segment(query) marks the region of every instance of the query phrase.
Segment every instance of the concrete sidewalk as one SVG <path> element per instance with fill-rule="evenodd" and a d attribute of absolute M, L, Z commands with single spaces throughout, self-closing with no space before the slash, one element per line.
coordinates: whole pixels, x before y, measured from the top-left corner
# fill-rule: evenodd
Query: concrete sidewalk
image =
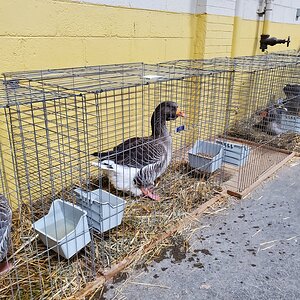
<path fill-rule="evenodd" d="M 266 182 L 244 200 L 240 201 L 234 200 L 228 208 L 217 214 L 200 217 L 199 227 L 208 226 L 195 231 L 190 241 L 189 251 L 185 253 L 178 243 L 166 251 L 161 260 L 153 263 L 144 272 L 134 271 L 129 276 L 123 276 L 124 280 L 108 284 L 101 299 L 131 300 L 184 299 L 267 299 L 300 299 L 300 164 L 299 160 L 294 160 L 279 171 L 273 179 Z"/>

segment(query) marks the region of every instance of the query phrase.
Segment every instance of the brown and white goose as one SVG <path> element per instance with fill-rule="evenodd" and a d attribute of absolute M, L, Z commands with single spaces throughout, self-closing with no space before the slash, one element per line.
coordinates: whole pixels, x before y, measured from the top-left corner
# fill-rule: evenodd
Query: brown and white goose
<path fill-rule="evenodd" d="M 7 200 L 4 196 L 0 194 L 0 275 L 6 271 L 10 269 L 10 265 L 7 261 L 6 263 L 6 258 L 9 246 L 10 236 L 12 221 L 12 212 Z"/>
<path fill-rule="evenodd" d="M 184 113 L 179 110 L 177 103 L 169 101 L 165 101 L 158 105 L 152 115 L 151 120 L 152 135 L 148 137 L 137 137 L 131 138 L 118 145 L 108 152 L 96 152 L 91 155 L 99 157 L 99 162 L 92 164 L 102 169 L 116 189 L 130 193 L 135 196 L 145 195 L 152 199 L 157 200 L 161 199 L 153 191 L 154 183 L 155 179 L 162 175 L 167 168 L 171 160 L 172 152 L 172 138 L 166 126 L 166 121 L 174 120 L 180 116 L 184 118 Z"/>

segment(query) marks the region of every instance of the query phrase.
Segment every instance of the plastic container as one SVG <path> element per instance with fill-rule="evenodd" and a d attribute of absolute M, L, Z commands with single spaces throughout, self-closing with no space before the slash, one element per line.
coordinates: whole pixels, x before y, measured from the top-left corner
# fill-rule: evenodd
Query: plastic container
<path fill-rule="evenodd" d="M 298 133 L 300 133 L 300 116 L 290 115 L 286 114 L 282 114 L 281 117 L 281 129 Z"/>
<path fill-rule="evenodd" d="M 223 145 L 224 150 L 223 161 L 230 164 L 237 166 L 242 166 L 247 160 L 249 156 L 250 152 L 250 147 L 246 146 L 246 145 L 234 143 L 226 141 L 217 140 L 216 143 L 222 145 Z"/>
<path fill-rule="evenodd" d="M 188 152 L 189 162 L 192 167 L 198 170 L 210 173 L 214 172 L 222 166 L 223 149 L 222 145 L 217 144 L 212 142 L 198 140 L 194 145 Z"/>
<path fill-rule="evenodd" d="M 90 192 L 87 192 L 79 188 L 74 190 L 76 195 L 77 203 L 82 208 L 87 211 L 89 225 L 99 232 L 104 232 L 109 230 L 121 224 L 124 212 L 126 202 L 125 200 L 110 193 L 106 191 L 101 189 L 97 189 Z"/>
<path fill-rule="evenodd" d="M 48 249 L 52 249 L 62 256 L 68 259 L 70 258 L 88 244 L 91 240 L 87 218 L 87 213 L 79 207 L 70 203 L 57 198 L 53 202 L 47 215 L 35 222 L 33 225 L 34 230 L 38 233 L 40 238 L 44 243 Z"/>

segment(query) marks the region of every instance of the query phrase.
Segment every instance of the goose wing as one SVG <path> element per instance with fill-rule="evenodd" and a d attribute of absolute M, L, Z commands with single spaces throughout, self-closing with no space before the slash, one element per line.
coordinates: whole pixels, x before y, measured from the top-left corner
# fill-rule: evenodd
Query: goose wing
<path fill-rule="evenodd" d="M 112 151 L 110 151 L 103 153 L 99 153 L 97 152 L 92 155 L 97 156 L 102 160 L 106 159 L 113 160 L 117 164 L 121 165 L 125 165 L 131 167 L 141 168 L 148 165 L 156 163 L 163 159 L 166 154 L 166 150 L 163 144 L 163 138 L 154 139 L 153 137 L 141 138 L 143 137 L 135 137 L 129 139 L 115 147 Z"/>

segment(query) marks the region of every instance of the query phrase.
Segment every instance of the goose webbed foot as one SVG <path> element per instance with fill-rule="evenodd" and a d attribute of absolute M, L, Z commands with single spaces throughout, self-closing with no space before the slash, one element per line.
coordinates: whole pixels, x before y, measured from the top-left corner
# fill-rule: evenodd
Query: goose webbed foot
<path fill-rule="evenodd" d="M 160 196 L 154 193 L 151 188 L 147 188 L 143 187 L 142 189 L 141 187 L 141 190 L 144 196 L 146 196 L 153 200 L 160 201 Z"/>
<path fill-rule="evenodd" d="M 0 265 L 0 276 L 2 275 L 8 271 L 12 268 L 12 264 L 11 264 L 8 262 L 1 262 Z"/>

